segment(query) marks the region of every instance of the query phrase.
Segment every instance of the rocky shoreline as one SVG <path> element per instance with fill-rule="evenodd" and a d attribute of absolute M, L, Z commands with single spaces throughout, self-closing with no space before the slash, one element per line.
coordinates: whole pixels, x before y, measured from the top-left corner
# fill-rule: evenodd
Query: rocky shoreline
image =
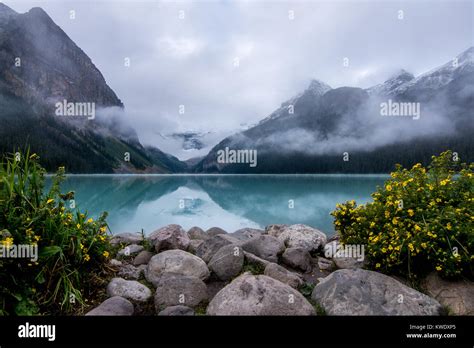
<path fill-rule="evenodd" d="M 337 247 L 337 236 L 330 239 L 322 232 L 307 225 L 292 225 L 269 225 L 263 230 L 246 228 L 230 233 L 216 227 L 205 231 L 196 226 L 186 232 L 180 225 L 167 225 L 145 237 L 139 233 L 125 233 L 114 236 L 111 241 L 118 251 L 110 263 L 116 274 L 106 288 L 108 299 L 85 315 L 93 315 L 275 315 L 441 315 L 445 314 L 474 315 L 474 287 L 471 281 L 448 282 L 432 274 L 424 281 L 423 293 L 406 285 L 402 281 L 377 272 L 363 269 L 365 263 L 358 258 L 334 256 L 330 257 L 324 253 L 325 247 Z"/>

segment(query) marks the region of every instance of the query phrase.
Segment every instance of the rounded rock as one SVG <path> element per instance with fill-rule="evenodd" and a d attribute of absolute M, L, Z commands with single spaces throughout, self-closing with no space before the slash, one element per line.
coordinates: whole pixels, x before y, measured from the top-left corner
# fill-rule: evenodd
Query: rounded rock
<path fill-rule="evenodd" d="M 263 275 L 254 276 L 248 273 L 244 273 L 229 284 L 216 294 L 210 303 L 207 309 L 207 315 L 288 315 L 292 316 L 299 315 L 316 315 L 315 311 L 313 307 L 303 296 L 303 295 L 291 287 L 270 277 Z"/>
<path fill-rule="evenodd" d="M 198 257 L 190 253 L 180 250 L 168 250 L 153 256 L 148 264 L 145 276 L 148 281 L 154 284 L 163 273 L 174 273 L 183 275 L 196 277 L 202 280 L 206 280 L 210 274 L 209 270 L 205 262 Z"/>

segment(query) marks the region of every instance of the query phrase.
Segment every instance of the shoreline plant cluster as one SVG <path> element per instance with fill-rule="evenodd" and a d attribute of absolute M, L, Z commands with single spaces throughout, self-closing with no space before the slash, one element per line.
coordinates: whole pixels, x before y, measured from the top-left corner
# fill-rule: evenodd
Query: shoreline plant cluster
<path fill-rule="evenodd" d="M 4 248 L 20 245 L 32 245 L 38 247 L 38 260 L 34 262 L 28 258 L 0 258 L 0 315 L 71 314 L 77 312 L 84 306 L 88 296 L 94 292 L 94 276 L 105 271 L 106 261 L 111 253 L 105 212 L 97 221 L 75 209 L 70 209 L 70 203 L 74 198 L 74 192 L 62 193 L 60 187 L 65 177 L 63 168 L 59 168 L 52 180 L 51 188 L 45 192 L 45 170 L 39 165 L 39 157 L 27 151 L 23 154 L 17 153 L 3 157 L 0 166 L 0 245 Z"/>
<path fill-rule="evenodd" d="M 448 150 L 437 157 L 433 155 L 431 164 L 425 169 L 419 162 L 410 169 L 404 169 L 399 164 L 389 180 L 372 195 L 374 201 L 363 205 L 357 205 L 355 201 L 349 201 L 338 205 L 332 213 L 336 230 L 340 235 L 342 244 L 365 244 L 368 267 L 374 270 L 389 274 L 401 275 L 411 280 L 418 280 L 433 271 L 447 278 L 465 277 L 474 279 L 474 164 L 468 165 L 459 161 L 456 154 Z"/>

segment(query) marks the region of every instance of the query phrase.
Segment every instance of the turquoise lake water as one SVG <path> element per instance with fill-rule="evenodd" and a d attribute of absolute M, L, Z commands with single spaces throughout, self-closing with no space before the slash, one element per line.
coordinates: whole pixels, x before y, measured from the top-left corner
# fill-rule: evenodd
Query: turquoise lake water
<path fill-rule="evenodd" d="M 244 227 L 262 228 L 269 224 L 288 224 L 303 223 L 317 228 L 330 235 L 334 233 L 333 219 L 330 213 L 337 203 L 353 199 L 360 204 L 371 200 L 370 194 L 386 180 L 387 176 L 379 175 L 142 175 L 74 175 L 68 177 L 63 186 L 63 192 L 71 190 L 76 192 L 76 206 L 82 211 L 86 211 L 96 218 L 103 210 L 109 212 L 108 222 L 113 233 L 141 231 L 141 228 L 147 234 L 167 224 L 179 224 L 187 230 L 193 226 L 198 226 L 204 229 L 217 226 L 231 232 Z"/>

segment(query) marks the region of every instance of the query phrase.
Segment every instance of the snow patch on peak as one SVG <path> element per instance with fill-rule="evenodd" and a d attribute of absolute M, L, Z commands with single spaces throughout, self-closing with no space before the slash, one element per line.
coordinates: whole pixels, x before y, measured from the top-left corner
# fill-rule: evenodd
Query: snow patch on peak
<path fill-rule="evenodd" d="M 381 95 L 388 95 L 392 93 L 395 89 L 404 84 L 414 79 L 414 75 L 410 73 L 403 69 L 400 69 L 388 79 L 383 83 L 366 89 L 370 96 L 374 94 Z"/>
<path fill-rule="evenodd" d="M 332 89 L 329 85 L 321 81 L 316 79 L 312 79 L 306 91 L 307 91 L 316 96 L 321 96 L 324 94 L 328 91 Z"/>

